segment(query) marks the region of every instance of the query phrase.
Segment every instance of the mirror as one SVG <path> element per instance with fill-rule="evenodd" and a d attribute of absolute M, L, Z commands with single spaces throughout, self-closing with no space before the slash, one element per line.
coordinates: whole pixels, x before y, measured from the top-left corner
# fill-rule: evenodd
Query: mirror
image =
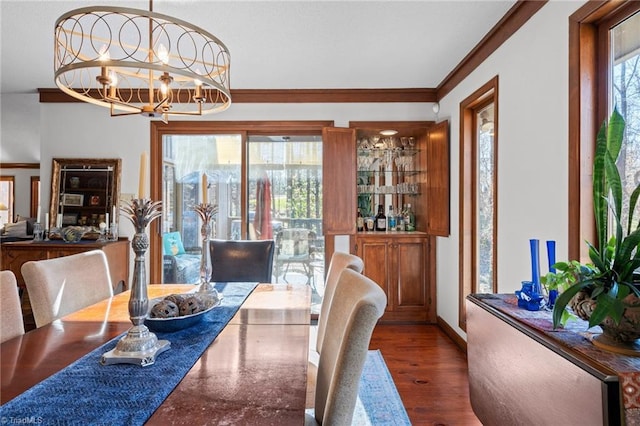
<path fill-rule="evenodd" d="M 91 226 L 98 227 L 101 222 L 118 221 L 118 208 L 120 193 L 121 159 L 93 159 L 75 158 L 71 159 L 53 158 L 51 185 L 50 221 L 47 225 L 49 229 L 75 225 Z"/>

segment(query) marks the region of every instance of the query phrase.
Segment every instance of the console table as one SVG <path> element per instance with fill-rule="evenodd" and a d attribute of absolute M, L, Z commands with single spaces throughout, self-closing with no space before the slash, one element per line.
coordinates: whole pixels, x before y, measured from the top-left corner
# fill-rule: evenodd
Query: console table
<path fill-rule="evenodd" d="M 602 350 L 592 344 L 589 339 L 600 332 L 599 326 L 589 329 L 586 321 L 570 321 L 564 329 L 553 330 L 551 311 L 528 311 L 518 307 L 515 294 L 470 294 L 466 299 L 467 331 L 467 349 L 471 406 L 482 424 L 516 424 L 520 425 L 561 424 L 601 425 L 640 424 L 640 358 L 616 354 Z"/>
<path fill-rule="evenodd" d="M 118 293 L 128 288 L 129 277 L 130 243 L 127 238 L 122 238 L 117 241 L 98 242 L 94 240 L 83 240 L 77 243 L 66 243 L 60 240 L 44 241 L 38 242 L 32 241 L 25 241 L 9 242 L 0 244 L 0 252 L 1 270 L 11 270 L 16 276 L 18 285 L 22 290 L 26 287 L 21 271 L 22 265 L 28 261 L 49 259 L 61 257 L 97 249 L 104 251 L 107 257 L 114 293 Z"/>

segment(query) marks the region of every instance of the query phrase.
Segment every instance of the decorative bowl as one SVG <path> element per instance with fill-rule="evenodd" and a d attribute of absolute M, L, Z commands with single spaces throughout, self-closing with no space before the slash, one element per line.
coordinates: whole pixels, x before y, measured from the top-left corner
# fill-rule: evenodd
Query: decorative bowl
<path fill-rule="evenodd" d="M 89 227 L 77 226 L 69 226 L 61 229 L 60 232 L 61 236 L 64 241 L 70 243 L 74 243 L 79 242 L 90 229 Z"/>
<path fill-rule="evenodd" d="M 164 297 L 149 300 L 149 309 L 147 318 L 145 320 L 145 324 L 151 331 L 158 332 L 172 332 L 184 329 L 192 326 L 200 322 L 205 314 L 221 304 L 221 300 L 219 299 L 208 297 L 204 299 L 205 309 L 202 311 L 189 315 L 166 318 L 152 318 L 149 316 L 153 306 L 165 298 Z"/>

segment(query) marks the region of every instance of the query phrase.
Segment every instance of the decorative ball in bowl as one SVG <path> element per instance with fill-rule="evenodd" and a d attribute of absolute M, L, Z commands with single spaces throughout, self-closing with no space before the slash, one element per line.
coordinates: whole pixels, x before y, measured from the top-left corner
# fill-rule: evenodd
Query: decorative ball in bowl
<path fill-rule="evenodd" d="M 90 228 L 81 226 L 68 226 L 60 230 L 61 236 L 64 241 L 68 243 L 75 243 L 81 241 Z"/>
<path fill-rule="evenodd" d="M 150 330 L 158 332 L 171 332 L 180 330 L 194 325 L 200 322 L 205 314 L 220 304 L 220 300 L 210 296 L 198 293 L 188 293 L 184 294 L 174 294 L 161 298 L 152 299 L 148 302 L 150 307 L 145 324 Z"/>

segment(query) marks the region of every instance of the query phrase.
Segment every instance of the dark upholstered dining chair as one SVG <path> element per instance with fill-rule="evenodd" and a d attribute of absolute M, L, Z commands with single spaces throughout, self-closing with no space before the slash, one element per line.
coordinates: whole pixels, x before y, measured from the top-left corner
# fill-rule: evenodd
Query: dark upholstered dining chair
<path fill-rule="evenodd" d="M 268 283 L 272 282 L 272 275 L 274 252 L 274 240 L 221 240 L 215 239 L 210 241 L 210 252 L 212 264 L 212 282 L 257 282 Z"/>

